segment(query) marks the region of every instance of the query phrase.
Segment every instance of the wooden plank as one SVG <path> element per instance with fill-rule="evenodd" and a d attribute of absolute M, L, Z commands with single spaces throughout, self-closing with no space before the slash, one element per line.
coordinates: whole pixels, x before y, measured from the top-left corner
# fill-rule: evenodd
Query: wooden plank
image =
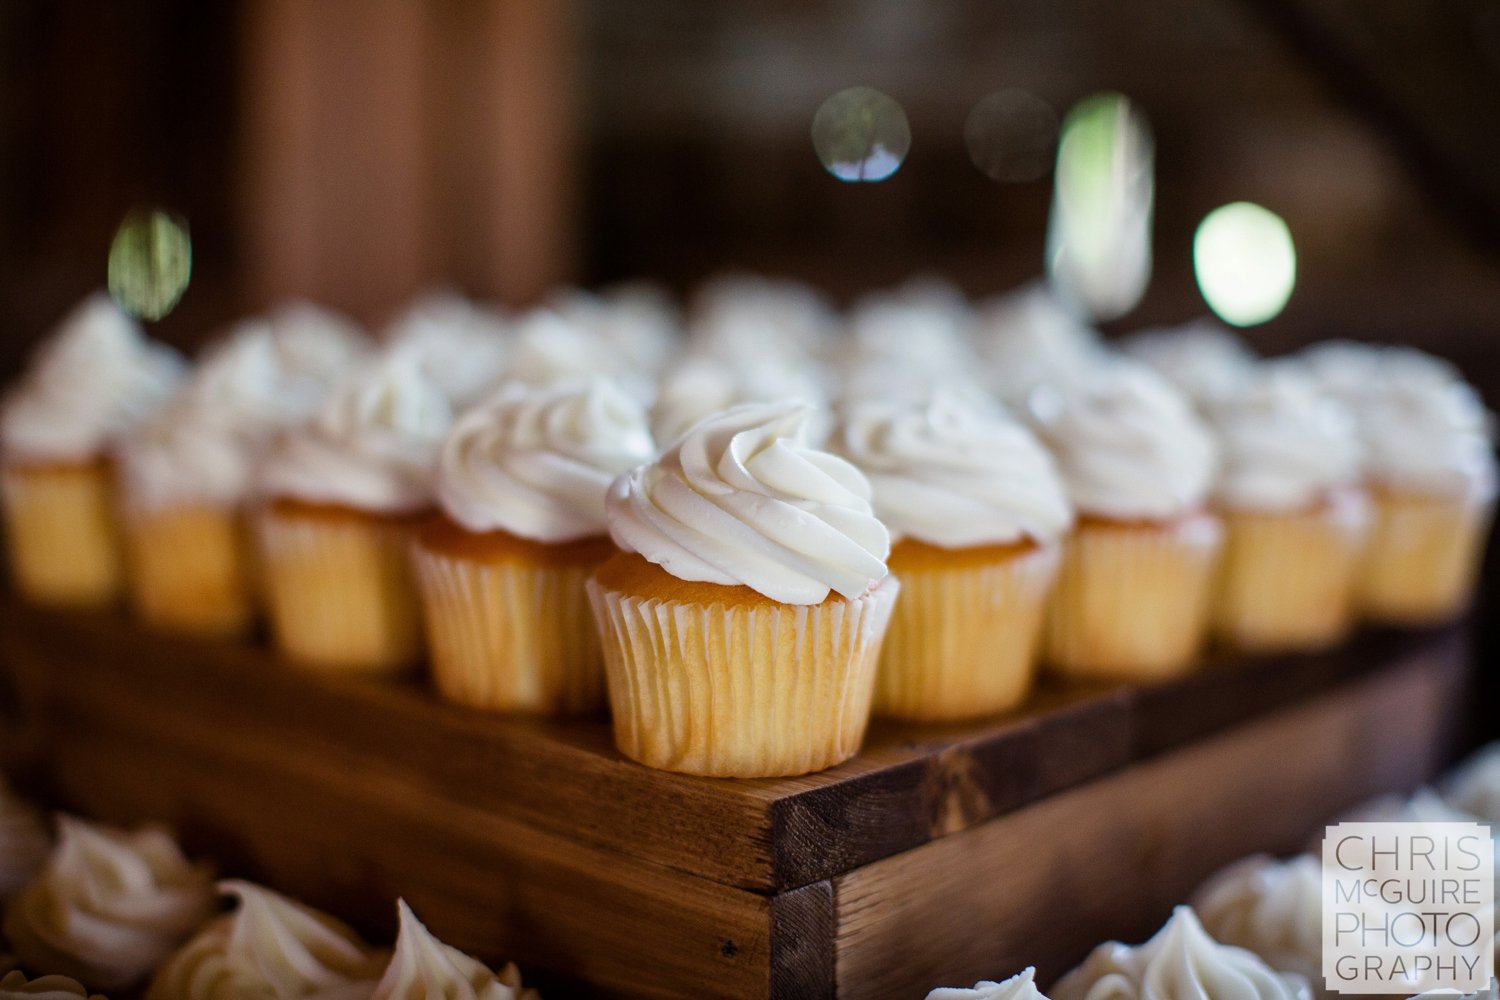
<path fill-rule="evenodd" d="M 1376 792 L 1405 788 L 1431 775 L 1463 663 L 1449 642 L 1339 689 L 1039 802 L 1003 818 L 866 866 L 835 878 L 837 995 L 861 999 L 920 996 L 936 985 L 967 985 L 982 978 L 1003 978 L 1032 963 L 1047 983 L 1082 958 L 1090 946 L 1112 937 L 1140 941 L 1212 870 L 1250 852 L 1296 850 L 1331 815 Z"/>

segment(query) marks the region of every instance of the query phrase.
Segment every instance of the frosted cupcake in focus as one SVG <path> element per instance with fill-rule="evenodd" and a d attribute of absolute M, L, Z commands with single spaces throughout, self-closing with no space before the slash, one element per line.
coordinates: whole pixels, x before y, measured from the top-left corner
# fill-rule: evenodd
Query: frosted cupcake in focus
<path fill-rule="evenodd" d="M 111 991 L 135 984 L 214 913 L 214 893 L 209 870 L 186 861 L 170 837 L 156 828 L 125 832 L 62 816 L 58 844 L 40 876 L 9 902 L 4 914 L 4 932 L 14 953 L 31 969 L 45 969 L 75 978 L 91 988 Z"/>
<path fill-rule="evenodd" d="M 1270 362 L 1222 389 L 1204 403 L 1221 448 L 1221 470 L 1213 498 L 1226 527 L 1226 544 L 1213 613 L 1215 633 L 1237 647 L 1259 651 L 1317 648 L 1334 644 L 1346 635 L 1355 618 L 1357 573 L 1369 524 L 1369 503 L 1361 482 L 1363 450 L 1351 413 L 1294 362 Z"/>
<path fill-rule="evenodd" d="M 1188 396 L 1196 405 L 1204 406 L 1231 390 L 1255 370 L 1256 356 L 1239 336 L 1215 321 L 1203 319 L 1174 327 L 1143 330 L 1126 338 L 1119 346 L 1128 357 L 1146 364 Z"/>
<path fill-rule="evenodd" d="M 614 477 L 650 459 L 655 452 L 643 408 L 612 383 L 599 378 L 539 388 L 510 383 L 458 420 L 443 446 L 438 473 L 438 496 L 443 515 L 420 530 L 412 552 L 426 618 L 434 681 L 449 699 L 478 707 L 545 713 L 584 713 L 604 707 L 604 681 L 597 636 L 584 589 L 585 578 L 615 551 L 606 523 L 605 496 Z"/>
<path fill-rule="evenodd" d="M 1020 973 L 1002 982 L 982 981 L 969 988 L 938 988 L 929 992 L 924 1000 L 1048 1000 L 1035 984 L 1035 968 L 1029 967 Z"/>
<path fill-rule="evenodd" d="M 182 360 L 165 346 L 149 342 L 138 325 L 101 292 L 75 308 L 36 353 L 23 379 L 7 393 L 0 407 L 0 488 L 13 581 L 24 598 L 38 603 L 72 606 L 104 606 L 120 598 L 124 582 L 123 551 L 115 509 L 111 447 L 116 436 L 149 414 L 169 396 L 182 373 Z"/>
<path fill-rule="evenodd" d="M 1206 507 L 1216 468 L 1216 450 L 1210 433 L 1182 394 L 1148 369 L 1133 362 L 1117 362 L 1034 394 L 1030 415 L 1040 437 L 1051 450 L 1079 520 L 1065 547 L 1063 563 L 1046 625 L 1045 660 L 1064 675 L 1141 680 L 1177 675 L 1193 667 L 1206 635 L 1214 573 L 1223 537 L 1222 524 Z"/>
<path fill-rule="evenodd" d="M 880 648 L 899 586 L 886 567 L 890 535 L 871 510 L 869 483 L 850 463 L 806 444 L 810 408 L 797 402 L 744 405 L 703 420 L 652 463 L 638 467 L 612 484 L 608 500 L 609 531 L 622 552 L 601 566 L 587 586 L 602 640 L 617 745 L 625 755 L 653 767 L 705 775 L 747 777 L 802 774 L 832 766 L 856 753 L 866 728 Z"/>
<path fill-rule="evenodd" d="M 144 1000 L 292 1000 L 374 979 L 382 967 L 386 956 L 369 948 L 352 930 L 333 918 L 255 884 L 232 880 L 219 883 L 219 891 L 238 900 L 235 911 L 212 920 L 158 968 Z"/>
<path fill-rule="evenodd" d="M 394 673 L 414 664 L 421 652 L 420 610 L 407 552 L 414 524 L 431 509 L 437 451 L 451 424 L 451 409 L 444 392 L 428 379 L 415 359 L 398 351 L 364 367 L 336 388 L 315 420 L 286 434 L 261 468 L 261 501 L 256 523 L 272 630 L 277 646 L 296 661 L 327 670 L 375 673 Z"/>
<path fill-rule="evenodd" d="M 1032 687 L 1044 608 L 1058 569 L 1062 537 L 1072 522 L 1072 511 L 1051 460 L 1029 431 L 996 410 L 983 411 L 940 396 L 925 403 L 866 401 L 845 407 L 832 446 L 870 478 L 875 512 L 895 538 L 888 564 L 903 586 L 883 648 L 874 701 L 875 714 L 922 720 L 974 718 L 1019 706 Z"/>
<path fill-rule="evenodd" d="M 1300 976 L 1276 971 L 1250 951 L 1216 942 L 1204 929 L 1191 907 L 1180 906 L 1160 931 L 1146 943 L 1134 947 L 1111 941 L 1096 948 L 1084 963 L 1055 983 L 1049 994 L 1056 1000 L 1220 1000 L 1229 996 L 1242 1000 L 1308 1000 L 1311 994 L 1307 981 Z"/>

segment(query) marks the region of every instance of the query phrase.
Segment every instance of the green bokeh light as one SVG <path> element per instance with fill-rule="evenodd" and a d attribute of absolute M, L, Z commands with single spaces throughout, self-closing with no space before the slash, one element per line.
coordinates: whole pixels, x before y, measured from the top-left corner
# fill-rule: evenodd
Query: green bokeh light
<path fill-rule="evenodd" d="M 1197 281 L 1204 298 L 1215 313 L 1227 323 L 1243 327 L 1266 322 L 1281 313 L 1293 291 L 1296 278 L 1296 251 L 1289 228 L 1282 218 L 1264 207 L 1248 202 L 1235 202 L 1219 207 L 1205 217 L 1194 234 L 1193 253 Z"/>
<path fill-rule="evenodd" d="M 111 244 L 108 261 L 108 287 L 112 296 L 124 310 L 143 319 L 154 321 L 166 316 L 180 300 L 190 281 L 192 249 L 186 223 L 162 209 L 137 208 L 128 213 L 118 229 Z"/>

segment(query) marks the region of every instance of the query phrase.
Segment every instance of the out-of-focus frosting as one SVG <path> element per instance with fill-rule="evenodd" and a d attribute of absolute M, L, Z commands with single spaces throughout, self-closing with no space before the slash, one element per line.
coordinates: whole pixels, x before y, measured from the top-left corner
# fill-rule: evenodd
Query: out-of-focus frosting
<path fill-rule="evenodd" d="M 453 520 L 474 532 L 500 530 L 550 544 L 606 534 L 605 497 L 613 478 L 652 458 L 656 451 L 641 406 L 606 379 L 596 378 L 539 388 L 511 382 L 459 419 L 444 443 L 439 466 L 438 495 L 443 509 Z"/>
<path fill-rule="evenodd" d="M 262 490 L 271 497 L 284 496 L 311 502 L 334 503 L 379 513 L 405 513 L 419 510 L 432 502 L 438 449 L 451 424 L 452 412 L 445 393 L 428 378 L 415 358 L 394 352 L 356 372 L 334 390 L 318 417 L 311 423 L 287 433 L 262 466 Z"/>
<path fill-rule="evenodd" d="M 651 398 L 654 382 L 651 374 L 634 366 L 619 346 L 607 339 L 596 328 L 547 308 L 538 308 L 518 320 L 510 357 L 505 373 L 506 380 L 542 386 L 581 377 L 600 376 L 612 378 L 634 397 L 645 403 Z"/>
<path fill-rule="evenodd" d="M 833 591 L 853 600 L 885 577 L 890 533 L 871 512 L 869 483 L 853 464 L 807 445 L 805 435 L 812 408 L 796 402 L 743 405 L 703 420 L 656 460 L 616 479 L 608 498 L 610 533 L 621 550 L 636 552 L 681 580 L 747 586 L 776 601 L 794 604 L 819 604 Z"/>
<path fill-rule="evenodd" d="M 1319 858 L 1304 854 L 1284 862 L 1259 854 L 1242 860 L 1213 875 L 1194 895 L 1193 906 L 1207 932 L 1218 942 L 1251 950 L 1276 970 L 1300 974 L 1313 983 L 1322 982 L 1322 870 Z"/>
<path fill-rule="evenodd" d="M 455 406 L 463 406 L 477 399 L 497 381 L 504 367 L 508 351 L 508 326 L 499 315 L 451 292 L 437 292 L 419 298 L 391 324 L 385 336 L 387 350 L 407 352 L 416 358 L 426 374 L 442 389 Z"/>
<path fill-rule="evenodd" d="M 169 835 L 156 829 L 127 832 L 94 825 L 69 817 L 59 818 L 59 842 L 40 876 L 11 900 L 5 911 L 4 932 L 16 954 L 31 968 L 46 968 L 78 979 L 89 986 L 109 991 L 139 980 L 214 913 L 214 892 L 209 870 L 186 861 Z"/>
<path fill-rule="evenodd" d="M 520 973 L 512 962 L 496 973 L 470 956 L 441 942 L 417 919 L 405 901 L 398 901 L 400 926 L 394 953 L 382 977 L 369 995 L 369 1000 L 505 1000 L 539 1000 L 535 990 L 523 989 Z"/>
<path fill-rule="evenodd" d="M 6 899 L 32 879 L 43 867 L 51 850 L 52 842 L 41 813 L 17 797 L 0 779 L 0 900 Z"/>
<path fill-rule="evenodd" d="M 635 284 L 613 288 L 604 296 L 578 289 L 569 289 L 553 297 L 550 305 L 560 316 L 592 332 L 631 368 L 640 372 L 653 374 L 659 371 L 679 349 L 681 337 L 676 314 L 669 300 L 661 290 L 648 285 Z"/>
<path fill-rule="evenodd" d="M 182 376 L 183 364 L 176 351 L 147 339 L 139 326 L 102 293 L 95 294 L 74 309 L 36 353 L 24 378 L 8 392 L 0 408 L 0 446 L 17 457 L 41 460 L 79 461 L 101 454 L 112 439 L 166 400 Z"/>
<path fill-rule="evenodd" d="M 1020 973 L 1002 982 L 981 981 L 972 988 L 938 988 L 929 992 L 925 1000 L 1048 1000 L 1035 984 L 1035 967 L 1029 967 Z"/>
<path fill-rule="evenodd" d="M 1456 808 L 1479 817 L 1493 824 L 1500 824 L 1500 741 L 1490 744 L 1469 758 L 1449 776 L 1442 786 L 1444 799 Z"/>
<path fill-rule="evenodd" d="M 1214 496 L 1224 505 L 1236 509 L 1280 511 L 1295 510 L 1322 502 L 1330 492 L 1358 482 L 1362 472 L 1363 447 L 1353 415 L 1343 403 L 1326 393 L 1317 379 L 1291 362 L 1272 362 L 1260 365 L 1204 402 L 1205 410 L 1218 437 L 1221 467 Z"/>
<path fill-rule="evenodd" d="M 1050 457 L 1028 429 L 997 412 L 977 410 L 939 394 L 923 403 L 869 400 L 844 407 L 831 445 L 864 473 L 871 484 L 875 511 L 893 534 L 948 548 L 1012 543 L 1027 539 L 1044 543 L 1056 540 L 1070 527 L 1073 513 Z"/>
<path fill-rule="evenodd" d="M 1496 476 L 1489 415 L 1475 390 L 1455 375 L 1444 377 L 1443 367 L 1429 363 L 1409 349 L 1388 354 L 1377 390 L 1358 397 L 1355 406 L 1368 453 L 1368 468 L 1372 477 L 1389 488 L 1442 495 L 1490 497 L 1494 493 Z"/>
<path fill-rule="evenodd" d="M 268 316 L 280 362 L 291 393 L 306 413 L 311 414 L 331 386 L 374 355 L 375 345 L 359 326 L 346 317 L 307 302 L 293 301 L 280 306 Z"/>
<path fill-rule="evenodd" d="M 656 440 L 664 444 L 672 442 L 705 417 L 741 404 L 793 400 L 820 406 L 826 401 L 826 394 L 811 366 L 786 364 L 774 355 L 735 362 L 708 355 L 695 355 L 686 359 L 667 373 L 661 381 L 651 413 L 651 426 Z M 815 421 L 809 432 L 810 440 L 817 440 L 827 429 L 826 421 Z"/>
<path fill-rule="evenodd" d="M 159 967 L 145 1000 L 292 1000 L 335 987 L 371 980 L 377 975 L 385 956 L 368 948 L 353 931 L 331 917 L 308 908 L 262 886 L 234 880 L 219 883 L 219 890 L 238 899 L 236 910 L 211 922 Z"/>
<path fill-rule="evenodd" d="M 1190 907 L 1180 906 L 1162 929 L 1146 943 L 1133 947 L 1112 941 L 1096 948 L 1084 963 L 1057 982 L 1051 990 L 1052 1000 L 1306 1000 L 1311 994 L 1306 980 L 1294 974 L 1277 972 L 1250 951 L 1217 943 L 1204 929 Z"/>
<path fill-rule="evenodd" d="M 1138 363 L 1121 361 L 1034 392 L 1028 416 L 1053 455 L 1072 502 L 1078 513 L 1125 520 L 1172 518 L 1201 506 L 1212 485 L 1218 461 L 1212 435 L 1183 395 L 1158 375 Z"/>
<path fill-rule="evenodd" d="M 1023 407 L 1038 386 L 1061 384 L 1091 370 L 1107 356 L 1097 333 L 1058 299 L 1044 283 L 1037 282 L 999 297 L 981 307 L 977 324 L 976 345 L 987 366 L 992 384 L 1009 406 Z"/>
<path fill-rule="evenodd" d="M 792 281 L 745 275 L 724 275 L 704 285 L 695 300 L 689 333 L 692 349 L 737 362 L 773 357 L 784 362 L 818 355 L 838 327 L 838 316 L 824 297 L 808 286 Z"/>
<path fill-rule="evenodd" d="M 1144 330 L 1125 339 L 1120 346 L 1127 355 L 1150 366 L 1200 405 L 1207 403 L 1234 387 L 1255 368 L 1255 355 L 1240 337 L 1217 322 L 1205 319 L 1175 327 Z"/>
<path fill-rule="evenodd" d="M 61 975 L 46 975 L 30 980 L 20 971 L 14 970 L 5 974 L 0 980 L 0 1000 L 77 1000 L 90 998 L 88 990 L 76 980 Z M 96 995 L 94 1000 L 103 1000 Z"/>
<path fill-rule="evenodd" d="M 1500 1000 L 1500 979 L 1492 978 L 1488 987 L 1484 990 L 1475 993 L 1461 995 L 1451 991 L 1436 991 L 1419 994 L 1409 1000 Z"/>

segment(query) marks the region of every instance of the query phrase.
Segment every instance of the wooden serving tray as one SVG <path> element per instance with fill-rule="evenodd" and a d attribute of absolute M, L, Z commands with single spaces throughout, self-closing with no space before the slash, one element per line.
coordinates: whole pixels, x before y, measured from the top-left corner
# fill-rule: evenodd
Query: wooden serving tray
<path fill-rule="evenodd" d="M 1295 849 L 1321 821 L 1370 794 L 1411 786 L 1435 772 L 1467 670 L 1463 631 L 1364 634 L 1336 653 L 1217 662 L 1188 679 L 1147 687 L 1045 687 L 1023 712 L 979 724 L 930 727 L 875 724 L 861 756 L 831 771 L 794 779 L 739 781 L 696 778 L 649 770 L 617 755 L 605 720 L 546 722 L 488 714 L 443 704 L 419 683 L 329 678 L 293 669 L 263 649 L 156 636 L 118 615 L 42 612 L 0 597 L 0 702 L 6 711 L 0 753 L 45 801 L 114 822 L 164 821 L 229 872 L 265 880 L 387 938 L 402 894 L 440 937 L 488 959 L 511 959 L 556 996 L 746 997 L 921 997 L 929 987 L 1006 976 L 1033 962 L 1046 982 L 1107 936 L 1143 937 L 1213 868 L 1251 851 Z"/>

